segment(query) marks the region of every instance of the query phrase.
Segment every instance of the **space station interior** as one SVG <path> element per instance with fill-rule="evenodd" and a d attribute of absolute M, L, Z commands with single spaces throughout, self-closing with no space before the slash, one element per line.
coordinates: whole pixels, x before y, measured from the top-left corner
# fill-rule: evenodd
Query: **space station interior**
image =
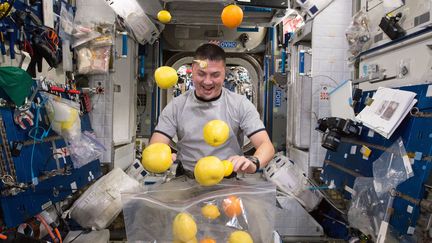
<path fill-rule="evenodd" d="M 354 243 L 385 242 L 432 242 L 432 109 L 432 0 L 69 0 L 0 0 L 0 242 L 80 242 L 217 243 L 346 242 Z M 203 47 L 213 50 L 211 55 L 198 52 Z"/>

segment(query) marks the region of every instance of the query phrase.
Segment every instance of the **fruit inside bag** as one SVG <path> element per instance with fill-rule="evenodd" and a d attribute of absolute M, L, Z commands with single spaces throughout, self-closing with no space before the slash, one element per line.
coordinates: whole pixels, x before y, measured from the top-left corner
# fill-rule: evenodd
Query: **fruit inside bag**
<path fill-rule="evenodd" d="M 254 182 L 234 181 L 225 181 L 215 186 L 205 187 L 199 185 L 194 181 L 180 178 L 147 190 L 128 192 L 122 192 L 123 211 L 128 241 L 134 241 L 158 243 L 187 242 L 228 242 L 232 243 L 271 242 L 274 225 L 274 217 L 276 202 L 276 189 L 272 183 L 265 181 Z"/>

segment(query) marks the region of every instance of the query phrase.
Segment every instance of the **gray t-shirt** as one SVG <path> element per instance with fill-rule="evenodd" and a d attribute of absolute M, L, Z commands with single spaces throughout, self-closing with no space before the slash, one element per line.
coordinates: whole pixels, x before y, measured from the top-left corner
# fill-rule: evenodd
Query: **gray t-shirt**
<path fill-rule="evenodd" d="M 223 88 L 220 98 L 210 101 L 204 101 L 197 98 L 194 93 L 194 90 L 190 90 L 180 96 L 173 99 L 165 108 L 160 115 L 155 131 L 161 133 L 172 139 L 176 134 L 178 138 L 177 147 L 177 157 L 182 163 L 185 169 L 193 171 L 195 163 L 201 158 L 207 156 L 215 156 L 222 160 L 227 159 L 231 156 L 243 154 L 241 147 L 243 146 L 244 135 L 249 137 L 260 131 L 265 130 L 264 126 L 254 105 L 244 96 L 235 93 Z M 203 134 L 203 128 L 206 123 L 215 119 L 224 120 L 230 128 L 230 132 L 228 141 L 217 147 L 210 146 L 204 141 Z"/>

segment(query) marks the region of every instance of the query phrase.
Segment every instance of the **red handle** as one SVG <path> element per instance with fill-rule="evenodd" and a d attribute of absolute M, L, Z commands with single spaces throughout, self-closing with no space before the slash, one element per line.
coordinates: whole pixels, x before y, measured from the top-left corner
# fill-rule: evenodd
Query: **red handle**
<path fill-rule="evenodd" d="M 50 86 L 50 91 L 59 92 L 65 92 L 65 89 L 55 86 Z"/>
<path fill-rule="evenodd" d="M 50 89 L 50 91 L 57 92 L 62 92 L 62 93 L 66 92 L 70 94 L 79 94 L 82 93 L 78 90 L 67 90 L 67 91 L 63 88 L 62 88 L 55 86 L 51 86 Z"/>

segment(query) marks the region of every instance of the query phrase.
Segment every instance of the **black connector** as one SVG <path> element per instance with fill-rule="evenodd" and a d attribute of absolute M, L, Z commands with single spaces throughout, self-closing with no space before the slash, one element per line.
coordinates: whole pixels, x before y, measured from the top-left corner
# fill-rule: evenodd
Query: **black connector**
<path fill-rule="evenodd" d="M 406 33 L 398 23 L 402 16 L 402 15 L 403 14 L 399 13 L 395 16 L 391 17 L 386 16 L 382 18 L 380 23 L 379 26 L 388 37 L 392 40 L 405 36 Z"/>
<path fill-rule="evenodd" d="M 357 123 L 349 119 L 344 119 L 336 117 L 325 117 L 327 118 L 322 118 L 317 121 L 318 125 L 315 129 L 323 134 L 322 143 L 322 147 L 323 147 L 331 151 L 336 151 L 341 141 L 341 137 L 348 137 L 355 136 L 359 134 L 360 130 Z"/>

